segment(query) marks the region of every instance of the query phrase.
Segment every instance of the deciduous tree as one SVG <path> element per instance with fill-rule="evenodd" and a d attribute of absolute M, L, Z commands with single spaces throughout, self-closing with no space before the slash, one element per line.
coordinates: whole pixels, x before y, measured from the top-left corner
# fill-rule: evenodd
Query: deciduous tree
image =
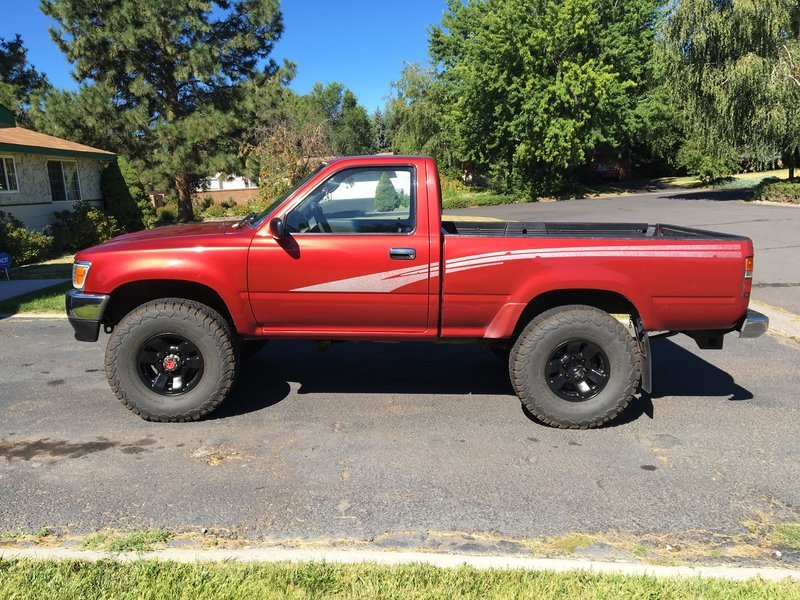
<path fill-rule="evenodd" d="M 513 0 L 449 0 L 441 24 L 431 30 L 430 51 L 439 69 L 438 80 L 443 87 L 444 127 L 452 139 L 454 155 L 489 171 L 497 187 L 521 189 L 533 195 L 557 188 L 570 169 L 587 164 L 600 147 L 616 152 L 638 132 L 638 105 L 648 83 L 650 62 L 661 0 L 631 0 L 624 2 L 602 2 L 598 0 L 533 0 L 523 3 Z"/>
<path fill-rule="evenodd" d="M 670 82 L 689 133 L 686 165 L 698 172 L 697 162 L 718 156 L 724 161 L 719 174 L 729 174 L 740 160 L 755 166 L 770 164 L 782 155 L 786 156 L 793 168 L 800 141 L 800 78 L 798 74 L 798 37 L 800 33 L 800 4 L 795 0 L 683 0 L 674 6 L 666 39 L 673 66 Z"/>

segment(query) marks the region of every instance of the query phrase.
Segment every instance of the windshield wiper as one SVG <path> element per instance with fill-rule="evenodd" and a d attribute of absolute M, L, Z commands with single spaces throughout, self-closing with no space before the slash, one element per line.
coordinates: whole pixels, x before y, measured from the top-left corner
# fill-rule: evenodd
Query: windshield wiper
<path fill-rule="evenodd" d="M 252 212 L 247 215 L 234 224 L 234 228 L 239 228 L 243 227 L 245 223 L 251 223 L 254 218 L 258 216 L 258 213 Z"/>

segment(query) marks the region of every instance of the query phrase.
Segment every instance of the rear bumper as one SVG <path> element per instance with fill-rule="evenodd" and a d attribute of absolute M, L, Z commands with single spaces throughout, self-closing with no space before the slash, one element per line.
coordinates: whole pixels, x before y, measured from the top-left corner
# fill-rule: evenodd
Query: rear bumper
<path fill-rule="evenodd" d="M 110 299 L 110 295 L 87 294 L 72 290 L 66 294 L 66 310 L 69 321 L 75 332 L 75 339 L 79 341 L 94 342 L 98 340 L 100 326 L 107 306 Z"/>
<path fill-rule="evenodd" d="M 765 315 L 753 310 L 748 310 L 747 315 L 737 328 L 740 334 L 739 338 L 755 338 L 759 337 L 767 332 L 769 327 L 769 318 Z"/>

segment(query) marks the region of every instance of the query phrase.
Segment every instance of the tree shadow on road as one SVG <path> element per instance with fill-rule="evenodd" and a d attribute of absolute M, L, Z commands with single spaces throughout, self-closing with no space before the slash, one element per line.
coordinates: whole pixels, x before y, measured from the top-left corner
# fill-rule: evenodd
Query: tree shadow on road
<path fill-rule="evenodd" d="M 665 197 L 671 200 L 703 200 L 724 202 L 737 201 L 748 201 L 753 199 L 754 193 L 753 189 L 744 188 L 740 189 L 706 190 L 688 193 L 676 193 Z"/>

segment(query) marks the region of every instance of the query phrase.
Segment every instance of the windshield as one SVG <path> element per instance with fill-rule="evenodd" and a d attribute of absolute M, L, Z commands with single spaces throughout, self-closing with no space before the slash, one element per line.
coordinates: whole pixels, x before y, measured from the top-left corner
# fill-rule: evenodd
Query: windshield
<path fill-rule="evenodd" d="M 309 181 L 320 172 L 323 168 L 327 166 L 327 163 L 323 163 L 296 186 L 278 197 L 259 213 L 251 216 L 248 220 L 251 225 L 258 225 L 268 216 L 281 204 L 294 194 Z"/>

